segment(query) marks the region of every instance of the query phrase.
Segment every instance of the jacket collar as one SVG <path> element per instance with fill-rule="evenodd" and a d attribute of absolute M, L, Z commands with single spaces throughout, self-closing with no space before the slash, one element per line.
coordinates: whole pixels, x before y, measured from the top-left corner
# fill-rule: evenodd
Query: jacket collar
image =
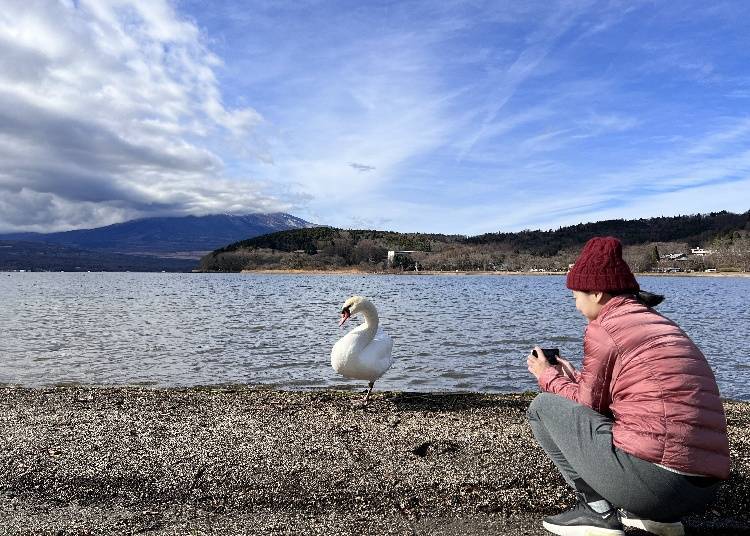
<path fill-rule="evenodd" d="M 627 301 L 634 301 L 631 295 L 619 295 L 611 298 L 602 308 L 597 316 L 596 321 L 600 321 L 611 311 L 622 304 Z"/>

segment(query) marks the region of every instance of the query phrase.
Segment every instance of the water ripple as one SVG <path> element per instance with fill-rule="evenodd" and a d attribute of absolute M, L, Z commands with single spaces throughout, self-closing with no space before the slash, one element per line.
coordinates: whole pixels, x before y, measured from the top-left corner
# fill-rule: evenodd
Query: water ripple
<path fill-rule="evenodd" d="M 535 344 L 559 347 L 563 355 L 578 363 L 585 321 L 575 309 L 562 277 L 434 277 L 219 274 L 14 273 L 0 279 L 0 334 L 0 382 L 34 386 L 67 383 L 91 383 L 177 386 L 240 383 L 288 388 L 363 387 L 363 383 L 342 378 L 330 368 L 330 349 L 337 339 L 360 322 L 355 318 L 345 330 L 338 327 L 339 309 L 345 298 L 356 293 L 371 297 L 378 307 L 383 328 L 394 338 L 395 365 L 378 383 L 378 388 L 399 390 L 503 392 L 538 388 L 526 368 L 525 357 Z M 750 355 L 750 278 L 641 278 L 641 286 L 669 297 L 659 311 L 675 320 L 700 345 L 713 365 L 723 396 L 750 399 L 743 377 L 748 368 L 746 356 Z M 545 310 L 531 305 L 539 303 L 555 304 Z"/>

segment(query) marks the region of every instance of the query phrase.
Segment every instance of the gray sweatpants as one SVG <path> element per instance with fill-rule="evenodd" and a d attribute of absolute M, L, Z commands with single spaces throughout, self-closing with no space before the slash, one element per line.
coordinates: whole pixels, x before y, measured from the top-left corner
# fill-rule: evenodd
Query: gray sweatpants
<path fill-rule="evenodd" d="M 675 521 L 687 514 L 702 510 L 715 496 L 719 483 L 716 479 L 681 475 L 667 470 L 624 452 L 612 444 L 612 419 L 566 398 L 548 393 L 541 393 L 532 402 L 528 410 L 528 415 L 533 434 L 571 487 L 582 492 L 581 480 L 613 505 L 648 519 L 659 521 Z"/>

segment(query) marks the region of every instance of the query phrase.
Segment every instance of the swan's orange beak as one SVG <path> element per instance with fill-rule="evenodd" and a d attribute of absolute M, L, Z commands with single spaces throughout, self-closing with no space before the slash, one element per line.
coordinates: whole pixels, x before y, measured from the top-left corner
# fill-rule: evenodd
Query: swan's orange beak
<path fill-rule="evenodd" d="M 348 309 L 346 309 L 342 311 L 340 320 L 339 325 L 339 327 L 343 325 L 350 317 L 350 313 Z"/>

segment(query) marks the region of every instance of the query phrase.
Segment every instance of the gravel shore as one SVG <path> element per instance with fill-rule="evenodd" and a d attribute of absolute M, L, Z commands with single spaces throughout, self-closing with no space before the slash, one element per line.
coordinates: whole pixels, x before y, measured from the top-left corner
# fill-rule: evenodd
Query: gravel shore
<path fill-rule="evenodd" d="M 0 387 L 0 534 L 86 535 L 91 534 L 204 534 L 437 535 L 542 534 L 541 517 L 572 505 L 573 497 L 533 438 L 524 413 L 534 394 L 508 395 L 377 393 L 366 409 L 352 404 L 361 394 L 335 391 L 289 392 L 236 386 L 180 389 L 85 387 L 30 388 Z M 723 487 L 718 500 L 704 514 L 684 520 L 689 534 L 750 534 L 750 403 L 726 401 L 733 461 L 731 479 Z"/>

